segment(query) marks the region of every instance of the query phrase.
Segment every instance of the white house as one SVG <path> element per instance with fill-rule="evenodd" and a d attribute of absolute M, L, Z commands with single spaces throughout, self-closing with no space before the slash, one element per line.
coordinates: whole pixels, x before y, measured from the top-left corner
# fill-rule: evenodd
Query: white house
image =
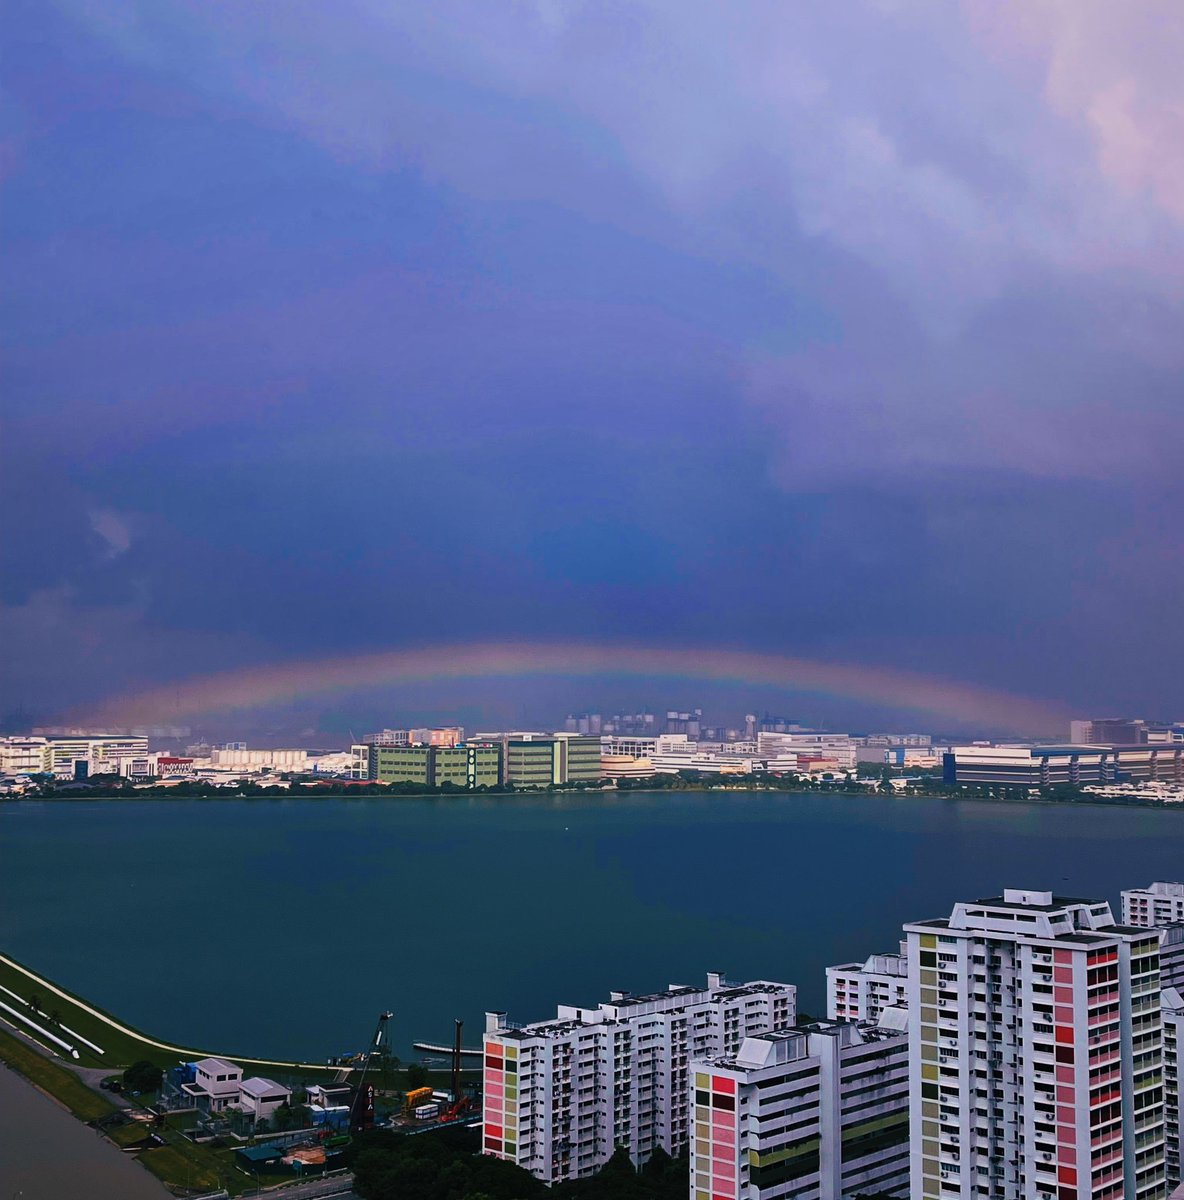
<path fill-rule="evenodd" d="M 198 1107 L 213 1112 L 219 1112 L 231 1105 L 238 1104 L 242 1072 L 240 1067 L 225 1060 L 214 1058 L 207 1058 L 195 1062 L 195 1082 L 183 1084 L 183 1090 L 196 1099 Z"/>
<path fill-rule="evenodd" d="M 260 1077 L 252 1077 L 241 1082 L 239 1089 L 238 1104 L 242 1111 L 258 1121 L 270 1118 L 281 1105 L 290 1102 L 291 1090 L 269 1079 Z"/>

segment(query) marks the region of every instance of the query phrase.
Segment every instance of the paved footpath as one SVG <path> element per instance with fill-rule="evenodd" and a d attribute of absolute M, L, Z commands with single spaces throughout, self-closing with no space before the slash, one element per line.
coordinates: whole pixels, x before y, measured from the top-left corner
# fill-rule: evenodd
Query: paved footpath
<path fill-rule="evenodd" d="M 0 1198 L 27 1200 L 168 1200 L 170 1194 L 153 1176 L 94 1131 L 10 1069 L 0 1063 Z"/>

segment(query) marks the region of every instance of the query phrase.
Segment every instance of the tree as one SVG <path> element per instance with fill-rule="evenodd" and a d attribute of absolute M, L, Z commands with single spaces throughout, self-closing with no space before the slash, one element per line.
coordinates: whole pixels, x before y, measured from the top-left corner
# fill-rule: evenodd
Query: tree
<path fill-rule="evenodd" d="M 29 997 L 27 1004 L 32 1013 L 40 1014 L 41 1010 L 41 998 L 36 992 Z"/>
<path fill-rule="evenodd" d="M 163 1073 L 160 1067 L 146 1060 L 139 1060 L 127 1068 L 123 1074 L 123 1081 L 126 1089 L 133 1092 L 144 1093 L 157 1091 L 160 1085 Z"/>
<path fill-rule="evenodd" d="M 405 1076 L 408 1091 L 428 1085 L 429 1080 L 429 1073 L 423 1065 L 418 1063 L 411 1063 L 406 1066 Z"/>

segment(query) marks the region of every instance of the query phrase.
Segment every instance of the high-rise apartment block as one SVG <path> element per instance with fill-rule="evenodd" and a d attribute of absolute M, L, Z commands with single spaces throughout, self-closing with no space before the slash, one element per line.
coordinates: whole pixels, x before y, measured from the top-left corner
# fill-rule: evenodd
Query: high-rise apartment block
<path fill-rule="evenodd" d="M 892 1009 L 894 1029 L 869 1023 L 821 1022 L 746 1037 L 737 1052 L 693 1063 L 694 1097 L 690 1200 L 835 1200 L 867 1193 L 907 1196 L 909 1180 L 908 1047 L 904 1030 L 907 1013 Z"/>
<path fill-rule="evenodd" d="M 1169 986 L 1160 994 L 1164 1036 L 1163 1063 L 1164 1067 L 1165 1117 L 1165 1165 L 1169 1186 L 1182 1184 L 1181 1144 L 1184 1139 L 1184 1127 L 1181 1120 L 1181 1051 L 1184 1046 L 1184 989 Z"/>
<path fill-rule="evenodd" d="M 674 1157 L 687 1147 L 691 1105 L 691 1060 L 738 1053 L 746 1037 L 793 1025 L 796 1018 L 796 989 L 791 985 L 762 981 L 734 985 L 711 973 L 704 988 L 677 986 L 652 994 L 611 993 L 610 1000 L 594 1008 L 559 1007 L 556 1019 L 518 1027 L 500 1013 L 488 1013 L 485 1037 L 483 1144 L 485 1152 L 516 1163 L 547 1183 L 590 1176 L 607 1162 L 617 1147 L 626 1147 L 636 1164 L 644 1163 L 659 1146 Z"/>
<path fill-rule="evenodd" d="M 1158 931 L 1160 939 L 1160 969 L 1161 987 L 1166 988 L 1177 988 L 1184 992 L 1184 922 L 1159 927 Z"/>
<path fill-rule="evenodd" d="M 1123 920 L 1125 924 L 1144 927 L 1159 926 L 1184 922 L 1184 882 L 1154 882 L 1149 887 L 1123 890 L 1121 894 Z"/>
<path fill-rule="evenodd" d="M 978 1200 L 1160 1200 L 1165 1196 L 1163 1034 L 1160 1009 L 1159 940 L 1155 932 L 1114 923 L 1108 903 L 1055 897 L 1049 892 L 1008 890 L 1000 897 L 955 905 L 950 918 L 908 924 L 910 1051 L 911 1196 L 916 1200 Z"/>
<path fill-rule="evenodd" d="M 875 1021 L 885 1008 L 907 1006 L 907 943 L 902 942 L 899 954 L 873 954 L 862 963 L 840 964 L 826 968 L 827 986 L 827 1017 L 832 1020 Z"/>

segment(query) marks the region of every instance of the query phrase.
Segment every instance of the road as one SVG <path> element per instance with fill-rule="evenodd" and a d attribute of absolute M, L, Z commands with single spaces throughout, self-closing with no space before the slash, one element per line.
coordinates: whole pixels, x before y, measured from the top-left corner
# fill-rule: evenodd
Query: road
<path fill-rule="evenodd" d="M 330 1197 L 346 1200 L 358 1200 L 352 1190 L 352 1175 L 347 1172 L 340 1175 L 285 1186 L 277 1190 L 273 1189 L 258 1193 L 276 1200 L 326 1200 Z"/>

